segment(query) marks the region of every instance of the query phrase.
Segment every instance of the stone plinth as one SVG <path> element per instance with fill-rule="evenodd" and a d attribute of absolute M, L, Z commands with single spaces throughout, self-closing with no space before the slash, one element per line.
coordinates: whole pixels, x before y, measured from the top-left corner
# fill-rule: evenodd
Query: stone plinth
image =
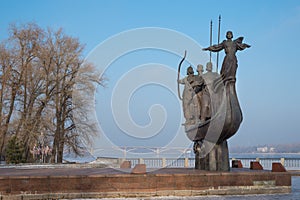
<path fill-rule="evenodd" d="M 120 166 L 121 169 L 127 169 L 131 168 L 131 161 L 123 161 Z"/>
<path fill-rule="evenodd" d="M 253 170 L 263 170 L 263 168 L 261 164 L 257 161 L 251 161 L 250 164 L 250 169 Z"/>
<path fill-rule="evenodd" d="M 223 141 L 222 143 L 218 144 L 203 143 L 204 149 L 196 152 L 195 157 L 195 169 L 205 170 L 210 171 L 229 171 L 230 167 L 229 166 L 229 154 L 227 141 Z M 211 148 L 208 146 L 212 145 L 213 147 Z M 205 152 L 208 151 L 207 153 Z"/>
<path fill-rule="evenodd" d="M 286 172 L 286 170 L 284 166 L 280 163 L 272 163 L 272 172 Z"/>
<path fill-rule="evenodd" d="M 243 168 L 243 166 L 241 160 L 232 160 L 232 168 Z"/>
<path fill-rule="evenodd" d="M 146 172 L 146 165 L 144 164 L 139 164 L 135 165 L 135 166 L 131 172 L 133 174 L 145 174 Z"/>
<path fill-rule="evenodd" d="M 210 172 L 188 168 L 167 168 L 149 172 L 145 174 L 133 174 L 109 168 L 69 169 L 2 169 L 0 179 L 0 200 L 15 199 L 60 199 L 107 198 L 120 198 L 141 197 L 164 196 L 188 196 L 211 195 L 232 195 L 255 194 L 287 193 L 291 191 L 291 174 L 287 172 L 272 172 L 263 170 L 257 171 L 252 171 L 248 169 L 233 169 L 229 172 Z"/>

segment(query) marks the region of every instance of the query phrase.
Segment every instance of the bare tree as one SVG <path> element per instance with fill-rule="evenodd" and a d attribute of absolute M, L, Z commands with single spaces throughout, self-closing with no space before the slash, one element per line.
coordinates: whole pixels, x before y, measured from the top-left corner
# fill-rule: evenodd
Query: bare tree
<path fill-rule="evenodd" d="M 103 82 L 102 78 L 96 73 L 93 64 L 83 62 L 82 54 L 84 47 L 77 39 L 66 35 L 62 29 L 55 31 L 49 29 L 45 31 L 35 24 L 31 23 L 19 26 L 13 25 L 10 28 L 10 38 L 0 46 L 0 76 L 1 80 L 0 97 L 0 121 L 1 129 L 0 152 L 2 153 L 5 146 L 8 130 L 11 129 L 11 133 L 16 135 L 22 143 L 24 147 L 24 157 L 28 162 L 30 159 L 30 149 L 35 143 L 39 142 L 39 137 L 42 135 L 47 138 L 49 145 L 53 147 L 52 161 L 62 162 L 64 149 L 69 148 L 77 154 L 81 154 L 81 149 L 88 143 L 95 132 L 95 123 L 89 118 L 90 112 L 86 105 L 91 102 L 86 100 L 86 95 L 92 95 L 97 85 Z M 72 103 L 76 94 L 76 104 Z M 76 85 L 76 92 L 73 91 Z M 74 117 L 74 113 L 79 117 Z"/>
<path fill-rule="evenodd" d="M 11 121 L 12 114 L 14 109 L 15 100 L 17 91 L 16 90 L 16 85 L 10 77 L 14 77 L 12 72 L 14 64 L 14 60 L 13 57 L 10 52 L 6 47 L 6 43 L 2 43 L 0 46 L 0 80 L 0 115 L 0 135 L 1 133 L 0 142 L 0 158 L 1 158 L 3 154 L 2 153 L 6 142 L 6 138 L 8 130 L 9 125 Z"/>
<path fill-rule="evenodd" d="M 101 83 L 99 76 L 95 71 L 94 67 L 90 64 L 83 63 L 81 56 L 84 47 L 79 43 L 78 39 L 73 38 L 65 35 L 61 30 L 54 33 L 54 39 L 53 44 L 55 50 L 56 56 L 54 56 L 56 84 L 55 92 L 54 96 L 55 118 L 56 125 L 53 142 L 53 151 L 52 162 L 56 158 L 58 162 L 62 162 L 64 148 L 67 147 L 71 148 L 76 154 L 80 154 L 81 150 L 83 146 L 82 141 L 89 142 L 92 135 L 95 131 L 94 124 L 89 123 L 83 119 L 87 118 L 88 112 L 84 112 L 85 104 L 77 104 L 76 107 L 73 103 L 73 91 L 75 84 L 83 86 L 87 89 L 94 90 L 95 88 L 95 84 Z M 81 113 L 82 118 L 76 121 L 81 123 L 76 125 L 73 113 L 76 111 Z M 83 99 L 86 97 L 82 94 L 77 93 L 77 99 Z"/>
<path fill-rule="evenodd" d="M 17 86 L 18 90 L 16 102 L 16 117 L 13 122 L 17 124 L 15 132 L 16 136 L 21 140 L 24 146 L 24 156 L 27 161 L 30 155 L 30 148 L 35 139 L 37 128 L 33 126 L 35 121 L 34 116 L 36 109 L 36 104 L 38 96 L 42 95 L 43 76 L 40 72 L 39 66 L 36 64 L 38 63 L 37 52 L 40 51 L 40 46 L 43 40 L 44 34 L 43 30 L 40 27 L 33 23 L 23 25 L 19 26 L 15 25 L 11 25 L 10 30 L 11 37 L 10 38 L 11 44 L 14 51 L 15 57 L 17 61 L 16 68 L 17 73 L 18 71 L 18 79 Z"/>

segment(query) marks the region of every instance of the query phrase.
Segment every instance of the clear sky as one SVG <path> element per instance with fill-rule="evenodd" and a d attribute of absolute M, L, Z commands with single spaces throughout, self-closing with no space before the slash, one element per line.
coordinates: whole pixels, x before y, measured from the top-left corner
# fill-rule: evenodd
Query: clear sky
<path fill-rule="evenodd" d="M 213 19 L 213 43 L 217 43 L 217 26 L 219 13 L 222 17 L 221 30 L 221 40 L 225 39 L 226 30 L 232 30 L 235 38 L 239 36 L 244 36 L 244 41 L 253 47 L 237 54 L 239 65 L 237 75 L 237 92 L 243 112 L 244 120 L 237 134 L 229 140 L 229 145 L 245 145 L 295 143 L 300 143 L 300 89 L 300 80 L 298 76 L 300 72 L 299 60 L 300 52 L 300 0 L 247 0 L 243 1 L 235 0 L 220 1 L 214 0 L 209 1 L 153 0 L 111 0 L 107 1 L 95 0 L 50 0 L 46 1 L 34 0 L 19 1 L 15 0 L 2 0 L 0 16 L 0 40 L 7 38 L 7 29 L 10 23 L 20 23 L 35 22 L 42 27 L 63 28 L 67 34 L 79 38 L 82 43 L 86 44 L 85 57 L 99 44 L 111 37 L 122 32 L 138 28 L 149 27 L 156 27 L 175 31 L 193 39 L 201 46 L 209 46 L 209 22 Z M 106 89 L 99 88 L 96 98 L 97 103 L 102 105 L 96 106 L 100 121 L 106 130 L 118 131 L 116 127 L 110 127 L 106 114 L 111 111 L 110 102 L 104 102 L 107 97 L 104 95 L 111 95 L 116 83 L 122 79 L 121 77 L 136 66 L 151 62 L 166 64 L 176 72 L 180 57 L 163 52 L 149 50 L 142 53 L 138 52 L 134 53 L 115 61 L 105 74 L 108 78 Z M 174 115 L 181 115 L 179 110 L 174 111 L 169 105 L 178 103 L 177 95 L 167 91 L 163 93 L 161 86 L 149 85 L 142 89 L 149 87 L 150 91 L 158 91 L 150 96 L 146 96 L 136 90 L 134 98 L 138 103 L 129 103 L 135 123 L 142 125 L 147 125 L 148 116 L 147 111 L 156 101 L 150 101 L 151 98 L 158 99 L 162 98 L 161 102 L 168 102 L 163 109 L 158 109 L 157 119 L 162 116 L 168 116 L 163 120 L 167 125 L 162 129 L 169 129 L 164 135 L 167 141 L 173 136 L 168 135 L 173 126 L 167 123 Z M 176 130 L 183 121 L 176 117 L 172 122 Z M 148 134 L 147 138 L 155 143 L 155 137 Z M 184 63 L 182 69 L 182 77 L 188 64 Z M 116 136 L 111 140 L 117 140 L 120 136 Z M 163 96 L 170 93 L 171 97 Z M 220 54 L 221 61 L 224 54 Z M 175 72 L 174 83 L 177 78 Z M 170 109 L 173 113 L 168 115 Z M 134 110 L 144 111 L 139 113 Z M 141 146 L 143 143 L 136 142 Z"/>

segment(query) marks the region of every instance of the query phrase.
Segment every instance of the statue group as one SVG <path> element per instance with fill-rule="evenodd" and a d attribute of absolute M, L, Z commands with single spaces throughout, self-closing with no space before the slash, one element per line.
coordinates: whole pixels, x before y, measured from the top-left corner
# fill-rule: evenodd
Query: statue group
<path fill-rule="evenodd" d="M 199 64 L 197 67 L 197 75 L 194 74 L 193 66 L 189 66 L 187 69 L 187 76 L 180 80 L 178 80 L 179 84 L 184 84 L 183 99 L 183 106 L 184 116 L 187 121 L 183 124 L 186 126 L 202 123 L 211 117 L 210 106 L 210 100 L 209 89 L 212 85 L 212 80 L 216 79 L 220 75 L 217 73 L 212 71 L 212 63 L 208 62 L 206 65 L 206 69 L 207 73 L 203 74 L 203 65 Z"/>
<path fill-rule="evenodd" d="M 204 74 L 203 65 L 199 64 L 197 68 L 198 75 L 195 75 L 192 65 L 187 68 L 187 76 L 182 79 L 178 80 L 178 84 L 183 84 L 184 88 L 182 96 L 182 100 L 184 116 L 186 120 L 184 124 L 186 133 L 189 139 L 194 142 L 195 164 L 196 169 L 215 171 L 229 171 L 229 155 L 228 151 L 227 140 L 236 133 L 243 119 L 242 112 L 238 100 L 235 87 L 236 79 L 236 73 L 238 65 L 236 56 L 236 52 L 250 47 L 250 45 L 243 43 L 243 36 L 233 40 L 233 33 L 229 30 L 226 34 L 226 40 L 217 45 L 213 45 L 203 49 L 205 51 L 218 52 L 224 49 L 225 55 L 220 73 L 211 71 L 213 67 L 211 62 L 206 63 L 206 71 Z"/>

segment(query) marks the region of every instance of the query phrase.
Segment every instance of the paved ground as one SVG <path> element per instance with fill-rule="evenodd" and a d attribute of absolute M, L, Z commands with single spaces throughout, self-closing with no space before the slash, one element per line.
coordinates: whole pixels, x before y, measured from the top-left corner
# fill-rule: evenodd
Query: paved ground
<path fill-rule="evenodd" d="M 109 168 L 98 168 L 100 169 L 94 168 L 43 168 L 33 169 L 25 168 L 27 169 L 17 168 L 1 168 L 0 171 L 0 176 L 68 176 L 75 175 L 73 176 L 80 175 L 78 176 L 83 175 L 104 174 L 115 174 L 126 173 Z"/>

